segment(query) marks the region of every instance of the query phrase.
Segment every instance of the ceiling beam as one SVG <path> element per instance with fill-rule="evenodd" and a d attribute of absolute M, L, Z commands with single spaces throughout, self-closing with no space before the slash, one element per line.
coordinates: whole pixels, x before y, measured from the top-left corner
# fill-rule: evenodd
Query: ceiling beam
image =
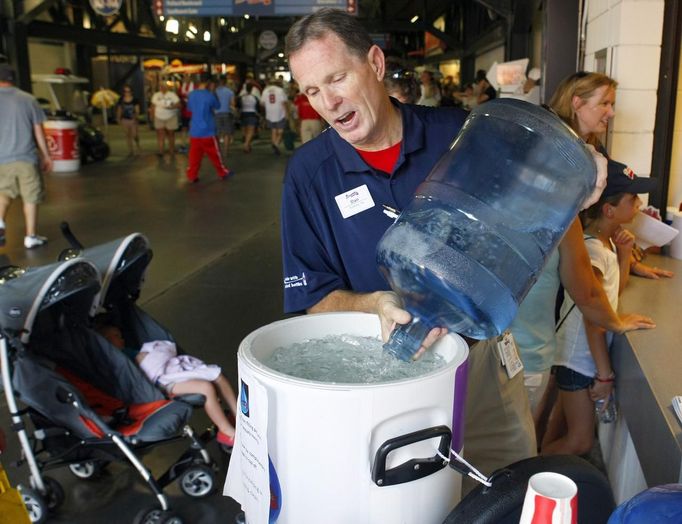
<path fill-rule="evenodd" d="M 513 4 L 512 0 L 474 0 L 486 8 L 491 10 L 504 17 L 509 17 L 513 15 L 514 11 Z"/>
<path fill-rule="evenodd" d="M 54 5 L 59 0 L 44 0 L 33 7 L 29 9 L 22 12 L 17 18 L 17 22 L 27 24 L 31 22 Z M 26 3 L 27 2 L 22 2 L 22 5 Z"/>
<path fill-rule="evenodd" d="M 204 44 L 183 42 L 174 42 L 167 40 L 124 33 L 114 33 L 97 30 L 80 28 L 73 26 L 36 21 L 28 25 L 28 36 L 91 45 L 95 44 L 109 47 L 128 48 L 143 54 L 147 51 L 184 54 L 196 56 L 204 60 L 215 57 L 215 50 L 213 46 Z"/>

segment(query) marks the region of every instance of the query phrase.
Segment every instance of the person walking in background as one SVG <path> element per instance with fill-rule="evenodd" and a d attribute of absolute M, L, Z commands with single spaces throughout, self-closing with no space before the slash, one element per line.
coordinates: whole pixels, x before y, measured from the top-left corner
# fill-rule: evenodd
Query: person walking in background
<path fill-rule="evenodd" d="M 277 79 L 272 79 L 270 84 L 263 90 L 262 95 L 261 103 L 265 110 L 265 117 L 267 126 L 271 131 L 271 147 L 276 155 L 280 154 L 280 146 L 282 142 L 282 138 L 284 130 L 288 123 L 287 119 L 288 109 L 288 98 L 285 91 L 281 86 L 281 80 Z"/>
<path fill-rule="evenodd" d="M 421 91 L 421 95 L 416 104 L 432 107 L 436 107 L 440 105 L 441 95 L 440 88 L 435 80 L 433 71 L 427 70 L 423 70 L 420 75 L 421 85 L 420 89 Z"/>
<path fill-rule="evenodd" d="M 198 172 L 204 155 L 208 156 L 214 167 L 218 176 L 222 181 L 233 174 L 223 163 L 220 155 L 220 151 L 217 139 L 214 112 L 221 106 L 214 93 L 207 89 L 208 79 L 201 82 L 197 88 L 190 93 L 188 99 L 188 108 L 191 114 L 189 133 L 190 140 L 187 177 L 190 182 L 195 183 L 199 181 Z"/>
<path fill-rule="evenodd" d="M 0 109 L 3 125 L 0 125 L 0 246 L 6 245 L 5 218 L 12 200 L 21 195 L 25 222 L 24 246 L 29 249 L 38 247 L 47 243 L 47 238 L 37 234 L 38 206 L 44 199 L 44 186 L 41 173 L 50 173 L 53 164 L 49 154 L 42 124 L 45 120 L 45 115 L 35 98 L 31 95 L 15 87 L 16 71 L 8 64 L 0 63 Z"/>
<path fill-rule="evenodd" d="M 259 123 L 258 106 L 258 98 L 252 92 L 254 88 L 252 84 L 246 84 L 244 94 L 240 96 L 241 120 L 244 136 L 244 152 L 250 153 L 252 148 L 251 144 L 257 127 Z"/>
<path fill-rule="evenodd" d="M 485 102 L 496 98 L 497 94 L 495 90 L 490 83 L 487 78 L 487 74 L 485 70 L 478 70 L 476 74 L 476 78 L 475 83 L 477 87 L 476 91 L 477 93 L 477 106 Z"/>
<path fill-rule="evenodd" d="M 139 154 L 140 150 L 139 139 L 138 120 L 140 112 L 140 108 L 139 101 L 133 96 L 131 87 L 125 84 L 123 88 L 123 93 L 117 104 L 117 122 L 123 127 L 126 137 L 128 149 L 128 156 Z"/>
<path fill-rule="evenodd" d="M 246 73 L 246 78 L 243 84 L 239 93 L 239 96 L 242 96 L 248 93 L 252 94 L 259 99 L 261 98 L 261 93 L 262 91 L 261 86 L 258 82 L 254 77 L 253 73 L 250 72 Z M 250 91 L 246 88 L 251 87 Z"/>
<path fill-rule="evenodd" d="M 321 117 L 309 102 L 308 98 L 305 94 L 298 92 L 294 98 L 293 103 L 297 110 L 300 129 L 299 132 L 301 138 L 301 142 L 305 143 L 319 135 L 322 131 L 323 127 L 323 122 Z"/>
<path fill-rule="evenodd" d="M 384 78 L 384 84 L 389 95 L 395 98 L 402 103 L 411 104 L 415 104 L 420 95 L 420 87 L 412 71 L 398 70 L 388 73 Z"/>
<path fill-rule="evenodd" d="M 191 116 L 191 112 L 188 108 L 188 100 L 189 94 L 196 88 L 196 84 L 192 79 L 191 75 L 185 74 L 182 81 L 178 87 L 177 94 L 180 100 L 179 115 L 179 128 L 181 145 L 177 149 L 182 153 L 187 153 L 188 149 L 188 136 Z"/>
<path fill-rule="evenodd" d="M 234 113 L 236 110 L 236 98 L 233 90 L 228 87 L 226 78 L 223 77 L 215 91 L 215 94 L 220 104 L 215 114 L 216 131 L 221 148 L 221 153 L 224 161 L 227 157 L 228 152 L 233 139 L 234 129 Z"/>
<path fill-rule="evenodd" d="M 463 91 L 459 92 L 453 92 L 452 95 L 456 102 L 455 105 L 461 105 L 462 108 L 469 111 L 473 109 L 478 103 L 478 97 L 475 93 L 474 84 L 472 83 L 467 83 L 464 87 Z"/>
<path fill-rule="evenodd" d="M 530 69 L 527 75 L 527 78 L 522 88 L 523 94 L 526 101 L 538 105 L 540 104 L 540 86 L 541 70 L 535 66 L 534 68 Z"/>
<path fill-rule="evenodd" d="M 175 152 L 175 133 L 178 128 L 178 110 L 180 106 L 180 99 L 175 93 L 169 90 L 165 80 L 160 83 L 160 90 L 153 95 L 151 100 L 152 108 L 152 117 L 157 136 L 158 152 L 158 156 L 163 156 L 166 138 L 168 141 L 168 150 L 172 156 Z"/>

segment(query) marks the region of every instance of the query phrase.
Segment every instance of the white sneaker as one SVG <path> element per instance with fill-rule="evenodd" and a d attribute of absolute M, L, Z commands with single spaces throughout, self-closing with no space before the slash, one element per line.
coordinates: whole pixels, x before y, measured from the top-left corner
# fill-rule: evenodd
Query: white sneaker
<path fill-rule="evenodd" d="M 46 244 L 48 240 L 46 237 L 38 235 L 32 235 L 30 236 L 25 236 L 24 240 L 24 244 L 25 248 L 30 249 L 42 246 Z"/>

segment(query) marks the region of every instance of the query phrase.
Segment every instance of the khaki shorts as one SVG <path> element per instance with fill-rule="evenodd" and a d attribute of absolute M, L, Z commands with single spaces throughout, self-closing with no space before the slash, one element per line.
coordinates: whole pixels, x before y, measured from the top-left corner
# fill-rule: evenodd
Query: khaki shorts
<path fill-rule="evenodd" d="M 509 379 L 497 353 L 496 339 L 480 341 L 470 348 L 468 383 L 465 413 L 464 444 L 464 458 L 488 477 L 495 470 L 517 461 L 537 455 L 535 431 L 528 398 L 524 385 L 523 372 Z M 462 485 L 462 498 L 478 484 L 469 477 L 464 477 Z"/>
<path fill-rule="evenodd" d="M 171 131 L 176 131 L 178 128 L 178 119 L 176 115 L 167 119 L 162 119 L 154 118 L 154 128 L 157 130 L 165 129 Z"/>
<path fill-rule="evenodd" d="M 24 202 L 36 204 L 41 203 L 44 199 L 44 187 L 42 175 L 35 164 L 20 161 L 4 164 L 0 164 L 0 193 L 5 195 L 12 199 L 21 196 Z"/>

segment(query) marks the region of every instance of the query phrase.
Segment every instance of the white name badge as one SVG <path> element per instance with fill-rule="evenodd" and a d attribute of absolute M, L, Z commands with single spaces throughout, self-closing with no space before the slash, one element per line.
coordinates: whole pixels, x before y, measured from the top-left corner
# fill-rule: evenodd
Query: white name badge
<path fill-rule="evenodd" d="M 338 195 L 335 198 L 340 211 L 344 219 L 348 218 L 359 213 L 375 206 L 374 202 L 366 184 Z"/>
<path fill-rule="evenodd" d="M 503 336 L 498 340 L 497 345 L 498 350 L 502 365 L 505 367 L 509 380 L 523 370 L 523 364 L 518 353 L 517 347 L 512 335 L 510 332 L 505 332 Z"/>

